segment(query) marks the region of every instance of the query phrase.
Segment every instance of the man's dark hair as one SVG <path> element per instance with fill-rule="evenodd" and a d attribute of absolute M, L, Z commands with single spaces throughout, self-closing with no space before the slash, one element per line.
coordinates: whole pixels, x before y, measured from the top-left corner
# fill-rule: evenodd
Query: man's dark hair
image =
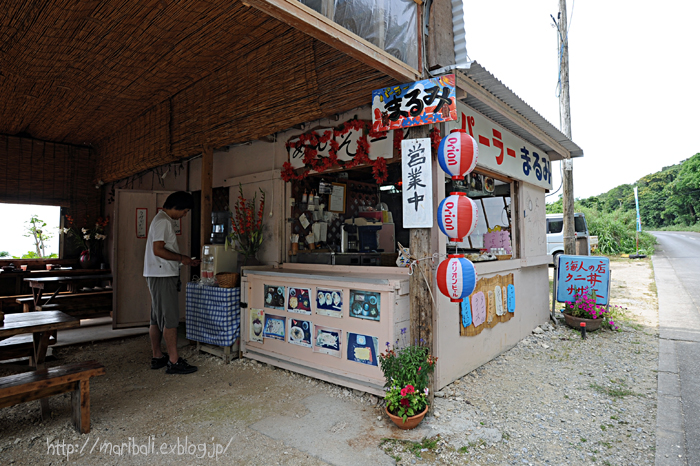
<path fill-rule="evenodd" d="M 168 196 L 163 205 L 163 209 L 174 209 L 182 211 L 188 209 L 192 209 L 194 206 L 194 201 L 193 197 L 190 193 L 183 191 L 179 191 L 173 193 Z"/>

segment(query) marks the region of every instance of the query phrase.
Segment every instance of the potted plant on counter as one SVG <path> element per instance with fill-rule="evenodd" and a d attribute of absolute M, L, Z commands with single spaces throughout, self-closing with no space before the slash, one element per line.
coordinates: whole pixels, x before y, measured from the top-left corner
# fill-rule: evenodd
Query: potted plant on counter
<path fill-rule="evenodd" d="M 81 248 L 80 263 L 81 267 L 85 269 L 94 269 L 98 267 L 103 242 L 107 238 L 105 229 L 109 223 L 109 217 L 103 218 L 101 217 L 96 220 L 93 227 L 88 220 L 85 221 L 86 225 L 80 228 L 75 225 L 72 217 L 67 215 L 65 218 L 68 226 L 62 229 L 62 233 L 72 237 L 76 244 Z"/>
<path fill-rule="evenodd" d="M 609 317 L 609 310 L 604 306 L 596 304 L 597 298 L 595 290 L 588 291 L 584 290 L 578 290 L 574 296 L 574 301 L 566 302 L 563 312 L 567 325 L 576 329 L 580 329 L 581 323 L 585 322 L 587 331 L 593 331 L 598 329 L 603 325 L 614 330 L 618 330 L 619 326 Z"/>
<path fill-rule="evenodd" d="M 265 202 L 265 192 L 259 188 L 261 195 L 260 205 L 256 210 L 256 204 L 257 192 L 250 201 L 243 196 L 242 185 L 239 184 L 239 196 L 231 213 L 231 230 L 226 240 L 226 248 L 231 247 L 244 257 L 242 265 L 253 265 L 248 263 L 250 259 L 257 260 L 256 255 L 263 243 L 263 214 Z"/>
<path fill-rule="evenodd" d="M 412 429 L 420 423 L 426 414 L 428 409 L 427 398 L 428 394 L 429 376 L 434 370 L 437 358 L 430 355 L 429 348 L 421 346 L 409 346 L 402 348 L 391 348 L 387 341 L 386 351 L 380 354 L 379 359 L 380 365 L 386 381 L 385 388 L 386 413 L 400 429 Z"/>

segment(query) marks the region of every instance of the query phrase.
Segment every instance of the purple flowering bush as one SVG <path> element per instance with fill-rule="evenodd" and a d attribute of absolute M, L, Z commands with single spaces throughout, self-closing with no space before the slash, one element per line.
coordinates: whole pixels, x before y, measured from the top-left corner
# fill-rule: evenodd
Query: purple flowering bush
<path fill-rule="evenodd" d="M 579 318 L 592 319 L 603 319 L 602 326 L 616 331 L 620 328 L 612 318 L 610 310 L 604 306 L 596 304 L 597 297 L 594 289 L 589 292 L 581 290 L 575 294 L 573 302 L 566 302 L 563 312 Z M 619 308 L 619 306 L 612 305 L 613 309 Z"/>

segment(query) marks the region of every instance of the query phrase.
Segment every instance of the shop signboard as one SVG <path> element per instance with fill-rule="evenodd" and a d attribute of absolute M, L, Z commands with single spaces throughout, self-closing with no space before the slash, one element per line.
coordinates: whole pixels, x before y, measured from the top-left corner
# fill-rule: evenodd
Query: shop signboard
<path fill-rule="evenodd" d="M 288 150 L 290 162 L 294 168 L 300 168 L 305 165 L 303 161 L 305 154 L 305 150 L 312 149 L 317 152 L 317 157 L 328 157 L 331 149 L 331 143 L 330 141 L 333 137 L 333 128 L 323 128 L 313 131 L 317 139 L 315 144 L 296 144 L 300 141 L 300 137 L 296 137 L 289 140 L 289 145 Z M 341 160 L 350 160 L 343 157 L 344 151 L 340 150 L 338 155 Z M 352 147 L 356 147 L 356 140 Z M 355 137 L 353 134 L 347 137 Z"/>
<path fill-rule="evenodd" d="M 547 189 L 552 189 L 552 166 L 549 156 L 542 150 L 529 143 L 493 122 L 484 116 L 458 101 L 457 106 L 457 119 L 446 124 L 449 132 L 454 129 L 465 129 L 478 143 L 478 166 L 489 169 L 507 176 Z"/>
<path fill-rule="evenodd" d="M 372 92 L 372 104 L 373 128 L 378 131 L 385 131 L 397 129 L 445 122 L 457 119 L 455 84 L 455 75 L 451 74 L 440 77 L 379 89 Z"/>
<path fill-rule="evenodd" d="M 574 302 L 577 291 L 587 294 L 592 291 L 596 291 L 596 303 L 600 305 L 607 305 L 609 301 L 610 269 L 609 258 L 599 256 L 578 256 L 562 254 L 558 256 L 559 263 L 557 268 L 556 287 L 557 302 Z"/>
<path fill-rule="evenodd" d="M 431 153 L 431 141 L 428 137 L 427 138 L 402 140 L 402 188 L 403 210 L 403 228 L 432 228 L 434 216 L 433 211 Z"/>
<path fill-rule="evenodd" d="M 315 151 L 315 158 L 322 158 L 330 156 L 333 143 L 337 144 L 336 157 L 341 161 L 351 161 L 357 153 L 361 137 L 367 132 L 363 129 L 349 128 L 342 131 L 335 131 L 331 128 L 323 128 L 304 133 L 289 140 L 287 149 L 290 163 L 294 169 L 305 167 L 304 157 L 309 150 Z M 393 130 L 387 133 L 381 132 L 376 135 L 367 134 L 367 142 L 369 146 L 367 154 L 370 160 L 375 160 L 379 157 L 393 158 Z M 310 136 L 315 136 L 315 139 L 309 140 Z"/>

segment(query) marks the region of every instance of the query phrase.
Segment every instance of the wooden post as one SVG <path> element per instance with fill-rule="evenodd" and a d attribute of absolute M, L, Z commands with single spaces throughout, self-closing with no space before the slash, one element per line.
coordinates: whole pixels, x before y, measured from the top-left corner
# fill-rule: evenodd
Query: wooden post
<path fill-rule="evenodd" d="M 432 260 L 423 260 L 415 264 L 413 273 L 410 277 L 409 283 L 410 303 L 410 332 L 411 344 L 427 347 L 432 355 L 436 354 L 433 342 L 433 323 L 434 305 L 430 289 L 433 282 Z M 432 256 L 433 252 L 431 245 L 431 228 L 415 228 L 410 230 L 410 255 L 419 259 Z M 415 139 L 428 137 L 428 126 L 410 127 L 408 138 Z M 431 376 L 429 390 L 429 404 L 433 406 L 434 381 Z"/>
<path fill-rule="evenodd" d="M 560 94 L 560 126 L 563 133 L 571 140 L 571 118 L 570 109 L 569 76 L 568 41 L 566 0 L 559 0 L 560 16 L 558 21 L 561 89 Z M 564 252 L 571 255 L 576 254 L 574 209 L 573 164 L 573 159 L 563 159 L 563 234 Z"/>
<path fill-rule="evenodd" d="M 453 20 L 451 2 L 433 2 L 430 8 L 429 17 L 428 21 L 430 34 L 428 35 L 427 56 L 428 68 L 432 70 L 454 64 L 455 60 L 453 32 Z"/>
<path fill-rule="evenodd" d="M 213 197 L 212 193 L 213 175 L 213 148 L 205 144 L 203 148 L 201 175 L 201 215 L 200 238 L 200 252 L 202 245 L 210 243 L 211 228 L 211 224 L 212 201 Z"/>

